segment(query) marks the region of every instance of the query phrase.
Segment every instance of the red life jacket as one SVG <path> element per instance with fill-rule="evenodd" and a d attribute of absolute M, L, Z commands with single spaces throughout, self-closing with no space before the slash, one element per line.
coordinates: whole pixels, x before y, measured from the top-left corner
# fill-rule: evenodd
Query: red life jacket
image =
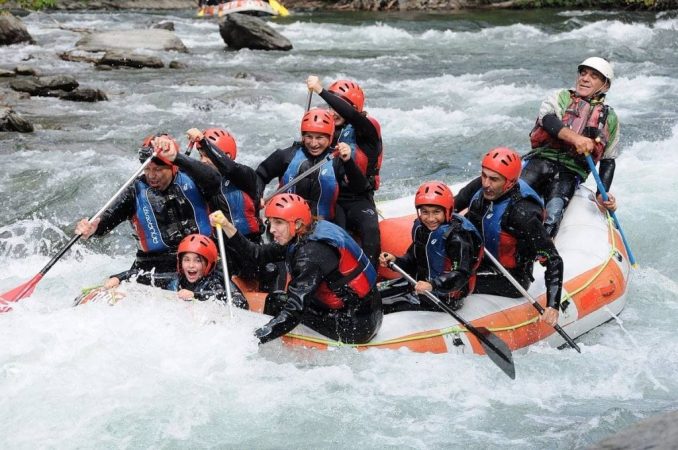
<path fill-rule="evenodd" d="M 374 158 L 370 159 L 363 149 L 360 148 L 356 143 L 354 152 L 352 156 L 357 166 L 369 181 L 374 190 L 378 190 L 380 186 L 380 171 L 383 155 L 383 146 L 376 159 Z M 352 139 L 355 143 L 355 131 L 351 125 L 349 125 L 350 131 L 348 134 L 342 134 L 339 141 L 350 143 Z M 368 118 L 375 128 L 379 137 L 379 140 L 381 144 L 381 127 L 379 123 L 375 118 L 368 116 Z M 353 136 L 349 135 L 353 132 Z"/>
<path fill-rule="evenodd" d="M 589 100 L 576 96 L 575 92 L 570 90 L 570 102 L 563 115 L 562 120 L 564 126 L 579 134 L 597 140 L 592 156 L 596 163 L 600 160 L 610 137 L 607 121 L 607 112 L 608 106 L 604 105 L 603 101 Z M 569 151 L 572 155 L 583 160 L 584 157 L 576 152 L 573 146 L 559 139 L 550 136 L 537 120 L 536 124 L 530 134 L 531 147 L 535 149 L 544 147 Z M 588 167 L 584 160 L 583 167 Z"/>
<path fill-rule="evenodd" d="M 320 220 L 316 224 L 313 230 L 307 239 L 326 243 L 338 250 L 340 256 L 337 269 L 338 275 L 331 280 L 323 280 L 313 296 L 330 309 L 340 309 L 344 307 L 345 303 L 342 297 L 337 294 L 338 290 L 346 286 L 360 298 L 367 296 L 376 284 L 376 271 L 365 254 L 355 241 L 340 227 L 328 221 Z"/>

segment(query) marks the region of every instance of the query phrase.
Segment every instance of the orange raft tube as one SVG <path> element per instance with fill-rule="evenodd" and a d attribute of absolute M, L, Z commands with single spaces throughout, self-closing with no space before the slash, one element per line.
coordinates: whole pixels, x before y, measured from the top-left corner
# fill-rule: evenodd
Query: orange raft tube
<path fill-rule="evenodd" d="M 568 207 L 555 243 L 564 261 L 564 279 L 562 305 L 559 324 L 574 339 L 609 320 L 624 308 L 630 264 L 619 234 L 608 215 L 600 211 L 595 201 L 593 191 L 580 186 Z M 476 338 L 446 312 L 405 311 L 385 315 L 381 329 L 369 344 L 352 345 L 330 340 L 303 325 L 299 326 L 282 339 L 288 345 L 327 349 L 331 347 L 354 347 L 361 350 L 374 347 L 392 349 L 407 348 L 415 352 L 443 353 L 447 352 L 484 354 L 484 350 Z M 512 351 L 519 350 L 541 341 L 556 347 L 566 343 L 552 327 L 538 322 L 538 312 L 528 300 L 481 294 L 473 294 L 466 298 L 464 306 L 456 312 L 475 327 L 486 327 L 504 341 Z M 403 254 L 411 242 L 411 229 L 414 215 L 397 216 L 397 212 L 412 211 L 413 203 L 409 197 L 379 205 L 387 216 L 380 224 L 383 250 L 396 254 Z M 235 280 L 248 299 L 252 310 L 261 312 L 266 294 L 255 292 L 254 285 Z M 545 307 L 544 273 L 541 266 L 536 264 L 534 278 L 529 293 Z M 394 278 L 395 273 L 380 268 L 382 278 Z"/>

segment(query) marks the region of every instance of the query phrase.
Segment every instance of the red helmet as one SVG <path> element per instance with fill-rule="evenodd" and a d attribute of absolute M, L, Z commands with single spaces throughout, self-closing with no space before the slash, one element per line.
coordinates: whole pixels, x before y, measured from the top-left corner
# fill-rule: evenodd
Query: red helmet
<path fill-rule="evenodd" d="M 326 134 L 332 139 L 335 127 L 333 115 L 328 110 L 317 108 L 313 108 L 305 113 L 302 119 L 301 126 L 301 130 L 302 134 L 306 132 L 312 132 Z"/>
<path fill-rule="evenodd" d="M 178 150 L 179 146 L 177 142 L 171 135 L 166 133 L 159 133 L 161 134 L 147 136 L 142 143 L 142 144 L 138 151 L 139 155 L 139 159 L 141 163 L 144 163 L 148 158 L 152 156 L 155 151 L 152 141 L 160 136 L 164 136 L 170 139 L 174 145 Z M 172 162 L 169 161 L 163 157 L 159 156 L 153 157 L 153 162 L 163 165 L 173 166 Z"/>
<path fill-rule="evenodd" d="M 230 157 L 230 159 L 235 160 L 237 153 L 237 147 L 236 142 L 232 135 L 224 129 L 218 128 L 210 128 L 203 131 L 204 138 L 209 140 L 215 147 Z"/>
<path fill-rule="evenodd" d="M 520 155 L 512 149 L 505 147 L 498 147 L 489 151 L 484 157 L 481 163 L 482 167 L 496 172 L 505 177 L 507 181 L 503 191 L 509 190 L 518 180 L 520 176 L 522 168 L 522 163 Z"/>
<path fill-rule="evenodd" d="M 425 205 L 432 205 L 441 207 L 445 210 L 446 220 L 449 221 L 453 211 L 454 205 L 454 197 L 452 192 L 448 186 L 444 183 L 439 181 L 430 181 L 422 184 L 418 189 L 415 195 L 415 209 Z"/>
<path fill-rule="evenodd" d="M 218 251 L 216 246 L 212 239 L 207 236 L 199 234 L 191 234 L 182 239 L 178 247 L 177 254 L 177 265 L 178 271 L 181 271 L 181 260 L 183 253 L 194 253 L 199 255 L 207 261 L 207 268 L 205 274 L 209 274 L 213 269 L 216 264 L 218 255 Z"/>
<path fill-rule="evenodd" d="M 349 80 L 337 80 L 329 86 L 328 91 L 341 97 L 352 105 L 360 112 L 362 112 L 364 105 L 365 96 L 363 91 L 357 83 Z"/>
<path fill-rule="evenodd" d="M 267 204 L 265 210 L 265 216 L 268 218 L 276 218 L 284 220 L 289 223 L 289 229 L 292 236 L 296 235 L 296 221 L 299 220 L 307 227 L 311 224 L 312 220 L 311 211 L 308 204 L 304 198 L 296 194 L 285 193 L 274 196 Z"/>

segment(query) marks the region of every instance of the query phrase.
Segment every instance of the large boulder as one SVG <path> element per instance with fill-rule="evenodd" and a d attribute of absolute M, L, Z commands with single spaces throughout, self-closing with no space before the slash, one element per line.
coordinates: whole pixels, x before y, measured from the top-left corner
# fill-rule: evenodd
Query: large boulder
<path fill-rule="evenodd" d="M 219 25 L 220 35 L 228 47 L 236 49 L 246 48 L 256 50 L 279 50 L 290 51 L 293 47 L 290 41 L 267 25 L 265 21 L 253 16 L 236 13 L 232 13 L 225 16 Z"/>
<path fill-rule="evenodd" d="M 187 53 L 188 51 L 186 47 L 183 43 L 173 32 L 163 29 L 142 29 L 138 30 L 128 30 L 93 33 L 80 39 L 76 44 L 79 49 L 94 52 L 112 50 L 134 50 L 141 49 L 171 51 L 172 50 Z"/>
<path fill-rule="evenodd" d="M 153 56 L 141 55 L 130 52 L 116 51 L 107 51 L 101 59 L 97 62 L 97 66 L 125 67 L 140 68 L 146 67 L 151 68 L 164 68 L 164 63 L 159 57 Z"/>
<path fill-rule="evenodd" d="M 2 12 L 4 13 L 0 13 L 0 45 L 8 45 L 25 42 L 30 43 L 35 43 L 35 42 L 27 30 L 23 22 L 11 14 Z"/>
<path fill-rule="evenodd" d="M 33 125 L 10 108 L 2 108 L 0 111 L 0 131 L 14 131 L 24 133 L 33 132 L 34 129 Z"/>
<path fill-rule="evenodd" d="M 59 75 L 57 76 L 35 77 L 28 79 L 18 79 L 10 82 L 10 87 L 16 91 L 29 93 L 30 95 L 41 96 L 49 96 L 51 91 L 71 91 L 77 88 L 79 84 L 72 76 L 64 75 Z"/>
<path fill-rule="evenodd" d="M 678 438 L 678 411 L 675 411 L 655 416 L 635 424 L 623 430 L 618 433 L 599 442 L 588 449 L 592 450 L 613 450 L 656 449 L 673 449 L 677 448 Z"/>

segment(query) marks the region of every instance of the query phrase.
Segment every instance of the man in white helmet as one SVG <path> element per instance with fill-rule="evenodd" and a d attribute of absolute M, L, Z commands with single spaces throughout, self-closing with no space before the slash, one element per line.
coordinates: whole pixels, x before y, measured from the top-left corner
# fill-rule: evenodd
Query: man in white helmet
<path fill-rule="evenodd" d="M 578 73 L 574 90 L 561 89 L 542 102 L 535 126 L 529 135 L 533 151 L 523 158 L 527 163 L 520 176 L 545 199 L 547 214 L 545 226 L 552 238 L 556 235 L 563 213 L 577 186 L 586 179 L 590 171 L 584 155 L 590 153 L 596 163 L 600 162 L 599 172 L 605 188 L 609 192 L 615 170 L 615 159 L 619 154 L 619 125 L 617 116 L 612 108 L 603 103 L 615 75 L 609 62 L 599 57 L 589 57 L 578 66 Z M 599 195 L 599 202 L 612 211 L 616 210 L 616 199 L 609 193 L 609 201 L 603 202 Z"/>

